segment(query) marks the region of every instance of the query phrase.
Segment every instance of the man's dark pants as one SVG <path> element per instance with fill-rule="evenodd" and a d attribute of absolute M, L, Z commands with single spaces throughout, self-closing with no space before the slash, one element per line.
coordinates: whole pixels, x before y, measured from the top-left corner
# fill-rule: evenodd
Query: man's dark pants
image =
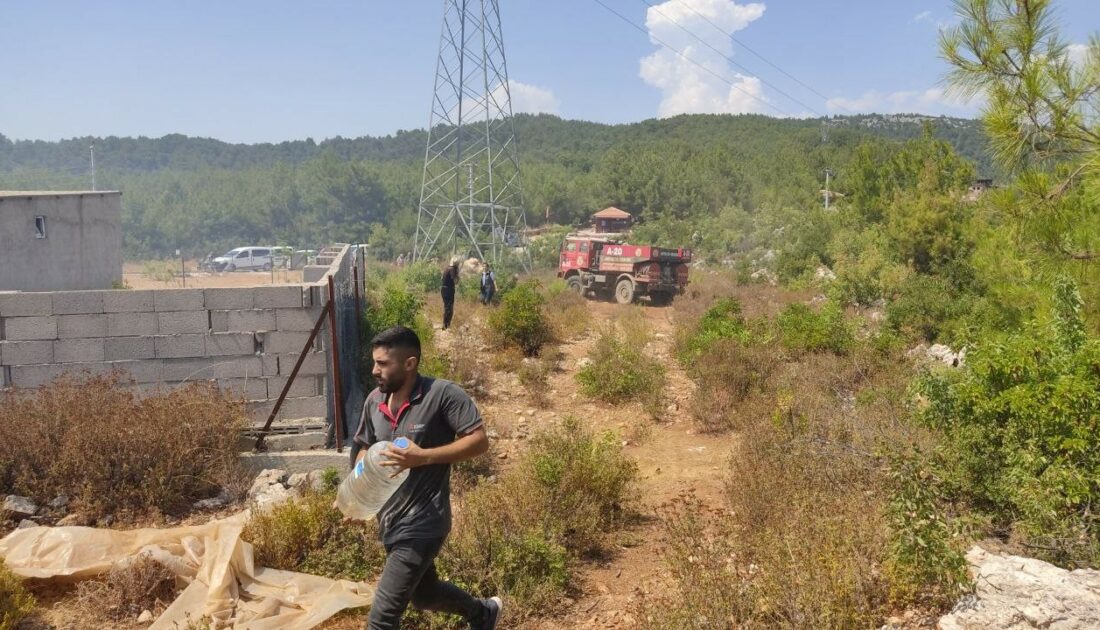
<path fill-rule="evenodd" d="M 449 328 L 453 316 L 454 308 L 455 291 L 451 288 L 443 288 L 441 291 L 444 309 L 443 320 L 443 328 L 445 329 Z"/>
<path fill-rule="evenodd" d="M 481 623 L 485 608 L 481 602 L 454 585 L 440 580 L 437 574 L 434 561 L 443 544 L 443 539 L 400 542 L 387 547 L 387 559 L 377 586 L 367 625 L 367 630 L 395 630 L 399 628 L 402 616 L 410 602 L 417 609 L 461 615 L 469 623 Z"/>

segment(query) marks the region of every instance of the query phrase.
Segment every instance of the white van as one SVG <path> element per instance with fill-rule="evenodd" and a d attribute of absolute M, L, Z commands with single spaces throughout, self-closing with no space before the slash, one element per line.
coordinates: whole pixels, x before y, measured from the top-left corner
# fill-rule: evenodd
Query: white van
<path fill-rule="evenodd" d="M 272 247 L 238 247 L 221 256 L 214 258 L 212 267 L 217 271 L 259 270 L 270 271 L 273 265 Z"/>

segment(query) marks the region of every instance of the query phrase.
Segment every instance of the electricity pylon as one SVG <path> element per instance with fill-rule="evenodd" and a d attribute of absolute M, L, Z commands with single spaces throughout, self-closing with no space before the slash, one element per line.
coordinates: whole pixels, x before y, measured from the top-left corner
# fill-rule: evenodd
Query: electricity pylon
<path fill-rule="evenodd" d="M 520 174 L 498 0 L 445 0 L 442 30 L 431 111 L 414 250 L 416 261 L 439 255 L 463 254 L 498 262 L 510 247 L 524 246 L 526 225 Z"/>

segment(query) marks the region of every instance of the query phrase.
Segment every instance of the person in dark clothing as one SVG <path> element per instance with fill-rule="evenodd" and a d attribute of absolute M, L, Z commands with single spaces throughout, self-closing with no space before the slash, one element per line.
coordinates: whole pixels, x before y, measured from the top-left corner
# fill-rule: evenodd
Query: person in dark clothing
<path fill-rule="evenodd" d="M 485 262 L 481 276 L 481 300 L 483 304 L 487 305 L 491 304 L 497 289 L 495 281 L 495 276 L 489 264 Z"/>
<path fill-rule="evenodd" d="M 477 599 L 455 585 L 440 580 L 434 562 L 451 528 L 450 465 L 485 454 L 490 444 L 481 415 L 471 398 L 455 383 L 418 375 L 421 347 L 416 333 L 400 325 L 378 334 L 371 342 L 374 362 L 373 375 L 379 386 L 367 397 L 358 426 L 351 440 L 351 460 L 353 467 L 373 443 L 404 437 L 410 441 L 408 448 L 389 447 L 384 454 L 395 473 L 408 468 L 410 474 L 377 515 L 382 542 L 387 554 L 368 618 L 367 630 L 396 630 L 409 603 L 418 609 L 461 615 L 473 630 L 495 630 L 503 604 L 500 598 Z"/>
<path fill-rule="evenodd" d="M 459 263 L 457 259 L 452 259 L 450 266 L 444 269 L 441 284 L 441 294 L 444 310 L 442 328 L 445 330 L 449 328 L 453 316 L 455 295 L 459 274 Z"/>

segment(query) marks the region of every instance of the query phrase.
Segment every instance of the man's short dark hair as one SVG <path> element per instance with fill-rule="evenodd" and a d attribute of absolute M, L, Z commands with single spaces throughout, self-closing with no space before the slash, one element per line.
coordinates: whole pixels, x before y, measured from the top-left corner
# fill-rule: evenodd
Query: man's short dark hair
<path fill-rule="evenodd" d="M 421 357 L 421 344 L 418 336 L 414 331 L 404 326 L 394 326 L 375 335 L 371 342 L 372 349 L 383 348 L 390 350 L 398 349 L 408 356 L 415 356 L 419 361 Z"/>

